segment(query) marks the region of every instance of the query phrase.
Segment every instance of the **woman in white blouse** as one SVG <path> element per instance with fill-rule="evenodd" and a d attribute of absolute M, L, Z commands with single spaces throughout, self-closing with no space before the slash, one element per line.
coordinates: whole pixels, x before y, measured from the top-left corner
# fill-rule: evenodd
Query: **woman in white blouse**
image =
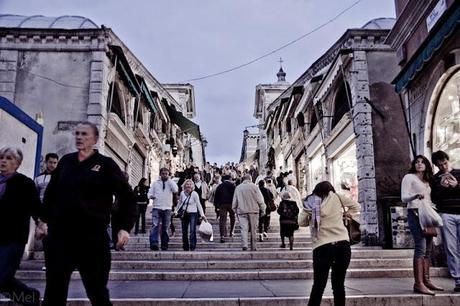
<path fill-rule="evenodd" d="M 423 205 L 432 206 L 430 194 L 431 190 L 429 183 L 433 175 L 432 167 L 428 159 L 422 155 L 419 155 L 412 161 L 409 173 L 405 175 L 402 181 L 401 192 L 401 198 L 404 203 L 407 203 L 408 213 L 408 224 L 415 243 L 413 268 L 415 281 L 414 286 L 414 292 L 425 294 L 434 295 L 433 290 L 443 290 L 443 289 L 431 283 L 429 276 L 429 266 L 430 266 L 433 237 L 424 236 L 419 219 L 419 209 Z"/>
<path fill-rule="evenodd" d="M 179 210 L 183 209 L 184 211 L 183 217 L 181 218 L 182 226 L 182 235 L 183 247 L 184 251 L 194 251 L 196 247 L 197 240 L 196 235 L 196 228 L 197 224 L 198 214 L 206 221 L 206 218 L 200 202 L 199 194 L 195 190 L 195 183 L 189 179 L 184 182 L 183 189 L 180 195 L 179 204 L 175 213 L 176 215 Z M 189 227 L 190 229 L 190 241 L 188 235 Z"/>

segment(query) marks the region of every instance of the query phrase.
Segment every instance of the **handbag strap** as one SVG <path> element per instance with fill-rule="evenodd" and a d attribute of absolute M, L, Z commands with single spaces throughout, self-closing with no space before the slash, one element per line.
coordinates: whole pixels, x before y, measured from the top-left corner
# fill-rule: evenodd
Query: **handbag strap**
<path fill-rule="evenodd" d="M 189 195 L 183 202 L 180 207 L 179 209 L 181 209 L 185 203 L 186 202 L 187 202 L 186 205 L 184 212 L 185 210 L 186 212 L 190 201 L 191 195 Z"/>

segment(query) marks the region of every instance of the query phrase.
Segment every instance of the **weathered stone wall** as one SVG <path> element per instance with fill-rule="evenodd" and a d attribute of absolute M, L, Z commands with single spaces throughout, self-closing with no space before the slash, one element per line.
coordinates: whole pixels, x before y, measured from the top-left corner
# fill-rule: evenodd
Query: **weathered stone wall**
<path fill-rule="evenodd" d="M 89 97 L 89 88 L 91 57 L 91 53 L 83 52 L 55 52 L 19 51 L 16 66 L 16 78 L 13 102 L 34 119 L 39 112 L 43 117 L 44 134 L 42 153 L 55 152 L 61 156 L 74 148 L 72 131 L 76 121 L 87 120 L 87 112 Z"/>

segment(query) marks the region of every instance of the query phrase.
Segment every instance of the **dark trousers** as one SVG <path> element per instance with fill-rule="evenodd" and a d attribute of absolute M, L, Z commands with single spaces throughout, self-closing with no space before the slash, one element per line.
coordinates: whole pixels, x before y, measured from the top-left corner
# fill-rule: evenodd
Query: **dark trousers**
<path fill-rule="evenodd" d="M 13 243 L 9 244 L 0 244 L 0 293 L 4 295 L 8 298 L 17 303 L 25 305 L 39 305 L 39 291 L 29 287 L 15 278 L 15 274 L 19 266 L 24 250 L 25 245 L 18 243 Z"/>
<path fill-rule="evenodd" d="M 206 201 L 205 199 L 201 199 L 200 197 L 200 201 L 203 211 L 204 215 L 206 212 Z"/>
<path fill-rule="evenodd" d="M 111 261 L 111 256 L 109 246 L 109 240 L 105 232 L 97 231 L 90 235 L 69 237 L 58 237 L 51 235 L 47 237 L 44 243 L 46 270 L 46 287 L 43 305 L 48 306 L 65 306 L 66 304 L 69 284 L 71 275 L 76 267 L 79 271 L 80 275 L 88 297 L 92 305 L 112 305 L 110 301 L 107 285 L 109 276 Z"/>
<path fill-rule="evenodd" d="M 136 220 L 134 233 L 137 235 L 139 232 L 139 225 L 141 222 L 141 233 L 145 233 L 145 225 L 147 204 L 137 204 L 137 208 L 138 214 Z"/>
<path fill-rule="evenodd" d="M 340 242 L 331 243 L 318 247 L 313 250 L 313 259 L 314 281 L 308 305 L 311 306 L 319 306 L 321 303 L 323 293 L 326 286 L 330 269 L 332 268 L 331 279 L 335 306 L 345 306 L 345 289 L 344 284 L 346 272 L 350 262 L 351 256 L 351 249 L 348 241 L 338 241 Z"/>
<path fill-rule="evenodd" d="M 261 217 L 259 217 L 259 223 L 258 227 L 259 229 L 259 233 L 268 232 L 268 231 L 270 224 L 270 211 L 269 213 Z"/>
<path fill-rule="evenodd" d="M 232 209 L 231 204 L 224 204 L 219 207 L 219 226 L 220 236 L 222 237 L 226 237 L 227 235 L 227 214 L 229 215 L 230 219 L 230 233 L 234 233 L 233 232 L 235 225 L 235 221 L 236 219 L 234 211 Z"/>
<path fill-rule="evenodd" d="M 195 250 L 197 241 L 196 232 L 197 221 L 198 213 L 186 213 L 182 219 L 181 218 L 182 226 L 182 233 L 183 249 L 187 251 L 190 249 L 191 251 Z M 190 227 L 190 241 L 188 233 Z"/>

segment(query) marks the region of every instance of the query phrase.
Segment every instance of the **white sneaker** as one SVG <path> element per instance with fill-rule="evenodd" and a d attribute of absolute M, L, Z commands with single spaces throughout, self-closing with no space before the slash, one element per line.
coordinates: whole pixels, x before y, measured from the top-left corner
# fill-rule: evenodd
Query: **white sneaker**
<path fill-rule="evenodd" d="M 262 234 L 264 238 L 268 238 L 268 236 L 267 232 L 263 232 L 263 234 Z"/>

